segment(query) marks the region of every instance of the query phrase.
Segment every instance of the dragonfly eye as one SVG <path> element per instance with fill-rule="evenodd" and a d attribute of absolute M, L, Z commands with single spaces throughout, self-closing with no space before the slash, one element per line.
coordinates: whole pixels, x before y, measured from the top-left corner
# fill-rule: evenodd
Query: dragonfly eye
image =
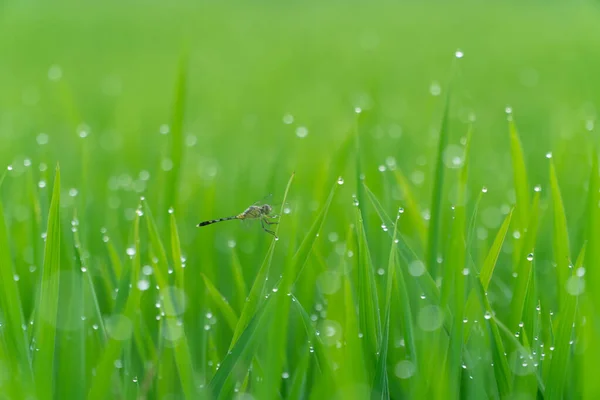
<path fill-rule="evenodd" d="M 270 205 L 264 205 L 263 208 L 263 212 L 267 214 L 269 214 L 270 213 L 272 209 Z"/>

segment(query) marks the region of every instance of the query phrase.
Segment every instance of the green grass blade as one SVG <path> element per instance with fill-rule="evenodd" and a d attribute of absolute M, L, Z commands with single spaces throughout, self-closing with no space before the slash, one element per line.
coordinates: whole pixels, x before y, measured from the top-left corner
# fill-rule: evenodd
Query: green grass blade
<path fill-rule="evenodd" d="M 449 253 L 447 257 L 448 262 L 444 267 L 444 284 L 442 292 L 442 306 L 450 305 L 453 319 L 450 334 L 450 340 L 448 345 L 445 369 L 448 375 L 449 389 L 458 396 L 460 392 L 460 383 L 463 346 L 463 323 L 465 304 L 465 275 L 464 270 L 466 266 L 466 232 L 467 228 L 466 207 L 467 188 L 469 172 L 469 154 L 472 130 L 468 130 L 465 148 L 465 159 L 464 164 L 459 174 L 458 185 L 458 193 L 454 213 L 454 220 L 452 226 L 452 235 L 450 242 Z"/>
<path fill-rule="evenodd" d="M 237 324 L 229 348 L 230 352 L 256 311 L 265 289 L 265 284 L 270 268 L 276 241 L 274 239 L 271 243 L 263 262 L 255 279 Z M 295 174 L 293 173 L 288 181 L 283 198 L 281 211 L 278 215 L 283 215 L 283 207 L 286 203 L 287 197 L 293 181 Z M 275 233 L 278 233 L 279 226 L 278 224 Z"/>
<path fill-rule="evenodd" d="M 516 194 L 516 211 L 517 215 L 516 224 L 518 230 L 523 232 L 529 221 L 529 214 L 531 205 L 530 200 L 530 192 L 522 147 L 514 121 L 510 115 L 509 122 L 509 133 L 510 149 L 512 164 L 515 190 Z"/>
<path fill-rule="evenodd" d="M 555 168 L 554 162 L 550 159 L 550 183 L 552 199 L 554 220 L 553 239 L 554 260 L 556 264 L 556 270 L 559 288 L 564 288 L 566 284 L 569 274 L 570 258 L 569 241 L 566 217 Z M 564 300 L 565 292 L 559 289 L 559 304 Z"/>
<path fill-rule="evenodd" d="M 248 294 L 248 290 L 244 278 L 242 268 L 237 252 L 234 248 L 232 251 L 232 271 L 235 288 L 237 303 L 237 307 L 240 312 L 243 310 L 246 300 L 245 300 Z"/>
<path fill-rule="evenodd" d="M 512 209 L 505 219 L 502 225 L 498 231 L 490 248 L 487 254 L 478 277 L 483 287 L 484 292 L 487 291 L 496 266 L 497 261 L 504 243 L 510 225 L 512 214 Z M 465 342 L 468 340 L 475 317 L 478 310 L 475 289 L 473 289 L 469 295 L 467 302 L 466 310 L 467 322 L 465 328 Z"/>
<path fill-rule="evenodd" d="M 293 283 L 297 282 L 306 263 L 319 233 L 321 232 L 324 222 L 328 213 L 337 188 L 339 186 L 336 182 L 333 186 L 324 205 L 293 257 L 291 261 L 292 270 L 288 274 L 284 275 L 284 279 L 282 283 L 282 289 L 286 293 L 292 288 Z"/>
<path fill-rule="evenodd" d="M 487 291 L 490 282 L 499 256 L 507 234 L 512 218 L 513 210 L 507 215 L 507 216 L 502 224 L 495 237 L 491 247 L 487 254 L 482 268 L 481 269 L 479 278 L 485 290 Z"/>
<path fill-rule="evenodd" d="M 425 271 L 422 275 L 416 278 L 419 282 L 419 286 L 426 296 L 428 298 L 432 299 L 433 302 L 437 304 L 439 302 L 440 294 L 434 280 L 428 271 Z M 402 234 L 398 232 L 397 237 L 398 242 L 397 247 L 403 265 L 407 265 L 412 261 L 420 259 Z M 394 223 L 384 210 L 379 201 L 371 191 L 366 184 L 364 185 L 366 194 L 378 215 L 381 220 L 388 226 L 392 226 Z M 391 238 L 392 233 L 388 232 Z"/>
<path fill-rule="evenodd" d="M 169 157 L 172 163 L 172 169 L 167 172 L 166 181 L 166 207 L 173 207 L 177 206 L 178 199 L 177 197 L 179 192 L 178 187 L 179 182 L 183 151 L 183 128 L 185 113 L 185 99 L 186 99 L 188 60 L 187 53 L 182 53 L 180 58 L 176 85 L 175 90 L 175 99 L 173 106 L 171 124 L 169 128 L 169 134 L 171 141 L 170 153 Z"/>
<path fill-rule="evenodd" d="M 590 172 L 588 200 L 584 215 L 587 220 L 586 227 L 586 239 L 587 241 L 585 266 L 600 265 L 600 211 L 598 207 L 600 199 L 600 174 L 597 148 L 592 153 L 592 167 Z M 600 357 L 600 343 L 597 339 L 600 332 L 596 324 L 587 324 L 583 327 L 584 339 L 588 346 L 583 354 L 582 371 L 582 394 L 584 398 L 593 398 L 600 390 L 600 380 L 596 379 L 596 371 L 597 361 Z M 590 320 L 597 318 L 594 310 L 600 310 L 600 294 L 598 290 L 586 290 L 587 302 L 583 302 L 583 315 Z M 586 268 L 586 287 L 591 288 L 597 288 L 600 281 L 600 271 L 596 268 Z"/>
<path fill-rule="evenodd" d="M 378 299 L 373 267 L 361 216 L 361 213 L 357 210 L 356 214 L 357 222 L 357 235 L 359 254 L 357 290 L 358 290 L 359 325 L 361 333 L 364 335 L 365 361 L 367 364 L 367 369 L 373 373 L 376 363 L 375 355 L 380 347 L 381 339 L 381 327 L 379 303 Z M 372 380 L 374 376 L 368 377 Z"/>
<path fill-rule="evenodd" d="M 173 270 L 175 277 L 175 284 L 178 289 L 183 290 L 184 288 L 184 273 L 185 271 L 182 257 L 180 241 L 177 226 L 175 215 L 173 209 L 169 209 L 170 219 L 170 237 L 171 247 L 173 266 Z"/>
<path fill-rule="evenodd" d="M 26 325 L 23 313 L 20 292 L 14 278 L 15 274 L 10 252 L 10 246 L 6 228 L 6 224 L 3 204 L 0 200 L 0 288 L 0 302 L 1 308 L 6 325 L 3 335 L 7 346 L 13 354 L 23 375 L 23 383 L 30 387 L 33 381 L 33 372 L 31 366 L 31 356 L 27 342 L 28 342 L 27 334 L 21 327 Z"/>
<path fill-rule="evenodd" d="M 567 383 L 566 381 L 571 365 L 570 361 L 572 357 L 571 341 L 574 328 L 575 316 L 578 303 L 578 293 L 568 292 L 567 283 L 563 286 L 559 287 L 559 291 L 562 295 L 563 300 L 559 317 L 556 324 L 557 328 L 554 344 L 554 352 L 553 352 L 546 381 L 546 399 L 563 399 L 565 395 L 564 391 Z M 586 250 L 583 246 L 576 262 L 574 270 L 576 271 L 583 266 Z M 575 281 L 577 286 L 583 281 L 582 278 L 576 275 L 572 275 L 569 279 Z"/>
<path fill-rule="evenodd" d="M 51 203 L 48 218 L 47 233 L 45 246 L 43 267 L 39 298 L 36 306 L 35 329 L 35 346 L 40 350 L 35 352 L 35 356 L 33 362 L 37 393 L 40 398 L 52 398 L 55 387 L 55 351 L 57 331 L 58 305 L 61 255 L 60 198 L 60 171 L 57 166 Z"/>
<path fill-rule="evenodd" d="M 439 251 L 439 240 L 442 216 L 441 216 L 445 170 L 443 155 L 449 140 L 449 116 L 450 94 L 450 89 L 448 89 L 445 101 L 438 143 L 438 147 L 434 177 L 433 190 L 431 200 L 431 216 L 428 234 L 428 239 L 426 263 L 428 269 L 433 276 L 436 276 L 437 263 L 437 259 Z"/>
<path fill-rule="evenodd" d="M 148 233 L 153 250 L 157 254 L 158 262 L 157 268 L 154 269 L 154 275 L 161 290 L 165 317 L 164 327 L 169 338 L 173 338 L 171 342 L 173 346 L 175 361 L 179 375 L 179 381 L 185 394 L 189 399 L 195 396 L 197 387 L 195 381 L 190 349 L 186 334 L 182 332 L 183 328 L 179 319 L 179 315 L 183 312 L 183 306 L 182 302 L 185 302 L 185 296 L 176 293 L 186 293 L 179 288 L 171 286 L 168 277 L 168 262 L 163 244 L 160 238 L 156 223 L 153 217 L 148 203 L 144 201 L 144 213 L 147 223 Z"/>
<path fill-rule="evenodd" d="M 474 289 L 476 294 L 483 309 L 488 314 L 489 318 L 484 317 L 488 329 L 488 333 L 494 366 L 493 370 L 496 382 L 498 392 L 501 398 L 508 396 L 512 393 L 512 375 L 506 355 L 505 349 L 496 320 L 493 316 L 493 311 L 489 303 L 486 291 L 480 279 L 474 279 Z"/>
<path fill-rule="evenodd" d="M 232 332 L 234 332 L 237 326 L 238 318 L 234 311 L 225 298 L 208 278 L 203 274 L 201 274 L 208 292 L 209 296 L 213 303 L 221 313 Z"/>
<path fill-rule="evenodd" d="M 371 399 L 384 399 L 389 398 L 388 374 L 387 370 L 388 352 L 388 346 L 390 331 L 390 315 L 392 304 L 392 291 L 395 278 L 396 254 L 396 239 L 398 227 L 396 223 L 393 228 L 394 232 L 388 261 L 385 304 L 384 325 L 381 343 L 371 395 Z"/>
<path fill-rule="evenodd" d="M 222 361 L 220 367 L 210 381 L 209 386 L 209 391 L 215 399 L 221 396 L 227 396 L 232 389 L 234 374 L 241 372 L 245 373 L 249 366 L 252 351 L 255 347 L 257 340 L 263 331 L 262 329 L 267 325 L 272 313 L 273 308 L 276 303 L 273 299 L 284 294 L 278 293 L 269 297 L 265 302 L 261 303 L 251 316 L 247 325 L 225 357 Z"/>
<path fill-rule="evenodd" d="M 403 173 L 399 169 L 393 170 L 395 179 L 403 194 L 405 207 L 405 212 L 406 216 L 410 222 L 408 225 L 417 232 L 417 234 L 420 240 L 420 244 L 423 249 L 426 245 L 427 239 L 427 228 L 423 219 L 421 209 L 410 185 Z"/>
<path fill-rule="evenodd" d="M 292 306 L 294 306 L 301 318 L 302 323 L 310 343 L 314 344 L 314 351 L 308 354 L 315 354 L 316 364 L 319 374 L 322 374 L 322 378 L 326 381 L 333 378 L 333 373 L 329 364 L 323 343 L 320 336 L 317 332 L 312 323 L 310 317 L 298 299 L 293 294 L 291 295 L 292 301 Z"/>
<path fill-rule="evenodd" d="M 270 350 L 267 356 L 267 363 L 269 367 L 265 372 L 265 383 L 262 387 L 263 392 L 258 396 L 261 397 L 271 396 L 276 394 L 275 390 L 278 386 L 277 382 L 281 381 L 281 372 L 286 359 L 285 350 L 286 343 L 284 338 L 287 337 L 290 305 L 291 300 L 289 296 L 279 297 L 274 313 L 274 317 L 268 339 L 270 344 Z M 306 264 L 327 216 L 335 193 L 339 184 L 335 182 L 324 205 L 295 254 L 286 264 L 279 291 L 286 294 L 291 293 L 294 283 L 298 281 Z"/>
<path fill-rule="evenodd" d="M 108 340 L 104 345 L 103 350 L 95 367 L 96 372 L 89 387 L 87 395 L 88 400 L 106 398 L 111 391 L 116 386 L 120 386 L 120 381 L 116 379 L 115 370 L 115 361 L 119 359 L 123 352 L 127 336 L 126 334 L 120 335 L 114 333 L 119 331 L 107 329 L 108 335 Z M 141 291 L 135 290 L 137 281 L 135 277 L 140 272 L 135 270 L 140 266 L 140 216 L 137 212 L 133 225 L 133 237 L 135 253 L 129 263 L 127 263 L 119 283 L 119 291 L 113 312 L 113 316 L 122 316 L 124 321 L 132 321 L 136 319 L 134 313 L 139 309 Z M 128 288 L 131 283 L 132 289 Z M 115 327 L 119 327 L 118 323 Z"/>
<path fill-rule="evenodd" d="M 532 256 L 534 253 L 535 243 L 537 239 L 537 235 L 539 222 L 539 212 L 540 192 L 536 192 L 533 202 L 532 210 L 529 223 L 521 248 L 521 253 L 518 262 L 516 271 L 518 278 L 515 280 L 509 322 L 509 328 L 517 332 L 519 323 L 523 320 L 524 309 L 526 302 L 526 298 L 529 290 L 533 272 L 533 260 Z"/>

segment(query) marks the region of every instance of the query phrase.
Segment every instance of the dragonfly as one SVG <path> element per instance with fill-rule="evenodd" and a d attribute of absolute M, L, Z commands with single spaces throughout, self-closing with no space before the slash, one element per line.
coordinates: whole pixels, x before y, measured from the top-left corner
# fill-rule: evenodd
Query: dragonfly
<path fill-rule="evenodd" d="M 275 225 L 279 223 L 273 219 L 279 218 L 279 215 L 271 215 L 273 208 L 270 204 L 263 200 L 255 203 L 247 208 L 242 212 L 236 215 L 222 218 L 204 221 L 197 224 L 197 227 L 205 226 L 220 222 L 234 220 L 260 220 L 262 228 L 264 231 L 272 235 L 277 239 L 275 232 L 269 229 L 270 225 Z M 267 198 L 271 198 L 270 194 Z"/>

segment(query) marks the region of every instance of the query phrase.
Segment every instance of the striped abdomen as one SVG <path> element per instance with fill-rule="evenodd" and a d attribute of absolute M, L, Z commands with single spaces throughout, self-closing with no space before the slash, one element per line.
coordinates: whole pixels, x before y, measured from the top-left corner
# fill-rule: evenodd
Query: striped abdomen
<path fill-rule="evenodd" d="M 220 222 L 225 221 L 231 220 L 238 219 L 238 216 L 231 216 L 233 217 L 229 217 L 218 219 L 205 221 L 198 224 L 197 226 L 199 227 L 208 225 Z"/>

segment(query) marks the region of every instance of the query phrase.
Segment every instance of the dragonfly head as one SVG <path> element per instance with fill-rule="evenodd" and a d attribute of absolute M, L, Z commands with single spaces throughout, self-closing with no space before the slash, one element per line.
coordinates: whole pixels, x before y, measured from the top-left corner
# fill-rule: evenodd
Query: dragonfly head
<path fill-rule="evenodd" d="M 266 204 L 261 206 L 261 210 L 263 214 L 268 215 L 272 212 L 272 207 L 270 205 Z"/>

